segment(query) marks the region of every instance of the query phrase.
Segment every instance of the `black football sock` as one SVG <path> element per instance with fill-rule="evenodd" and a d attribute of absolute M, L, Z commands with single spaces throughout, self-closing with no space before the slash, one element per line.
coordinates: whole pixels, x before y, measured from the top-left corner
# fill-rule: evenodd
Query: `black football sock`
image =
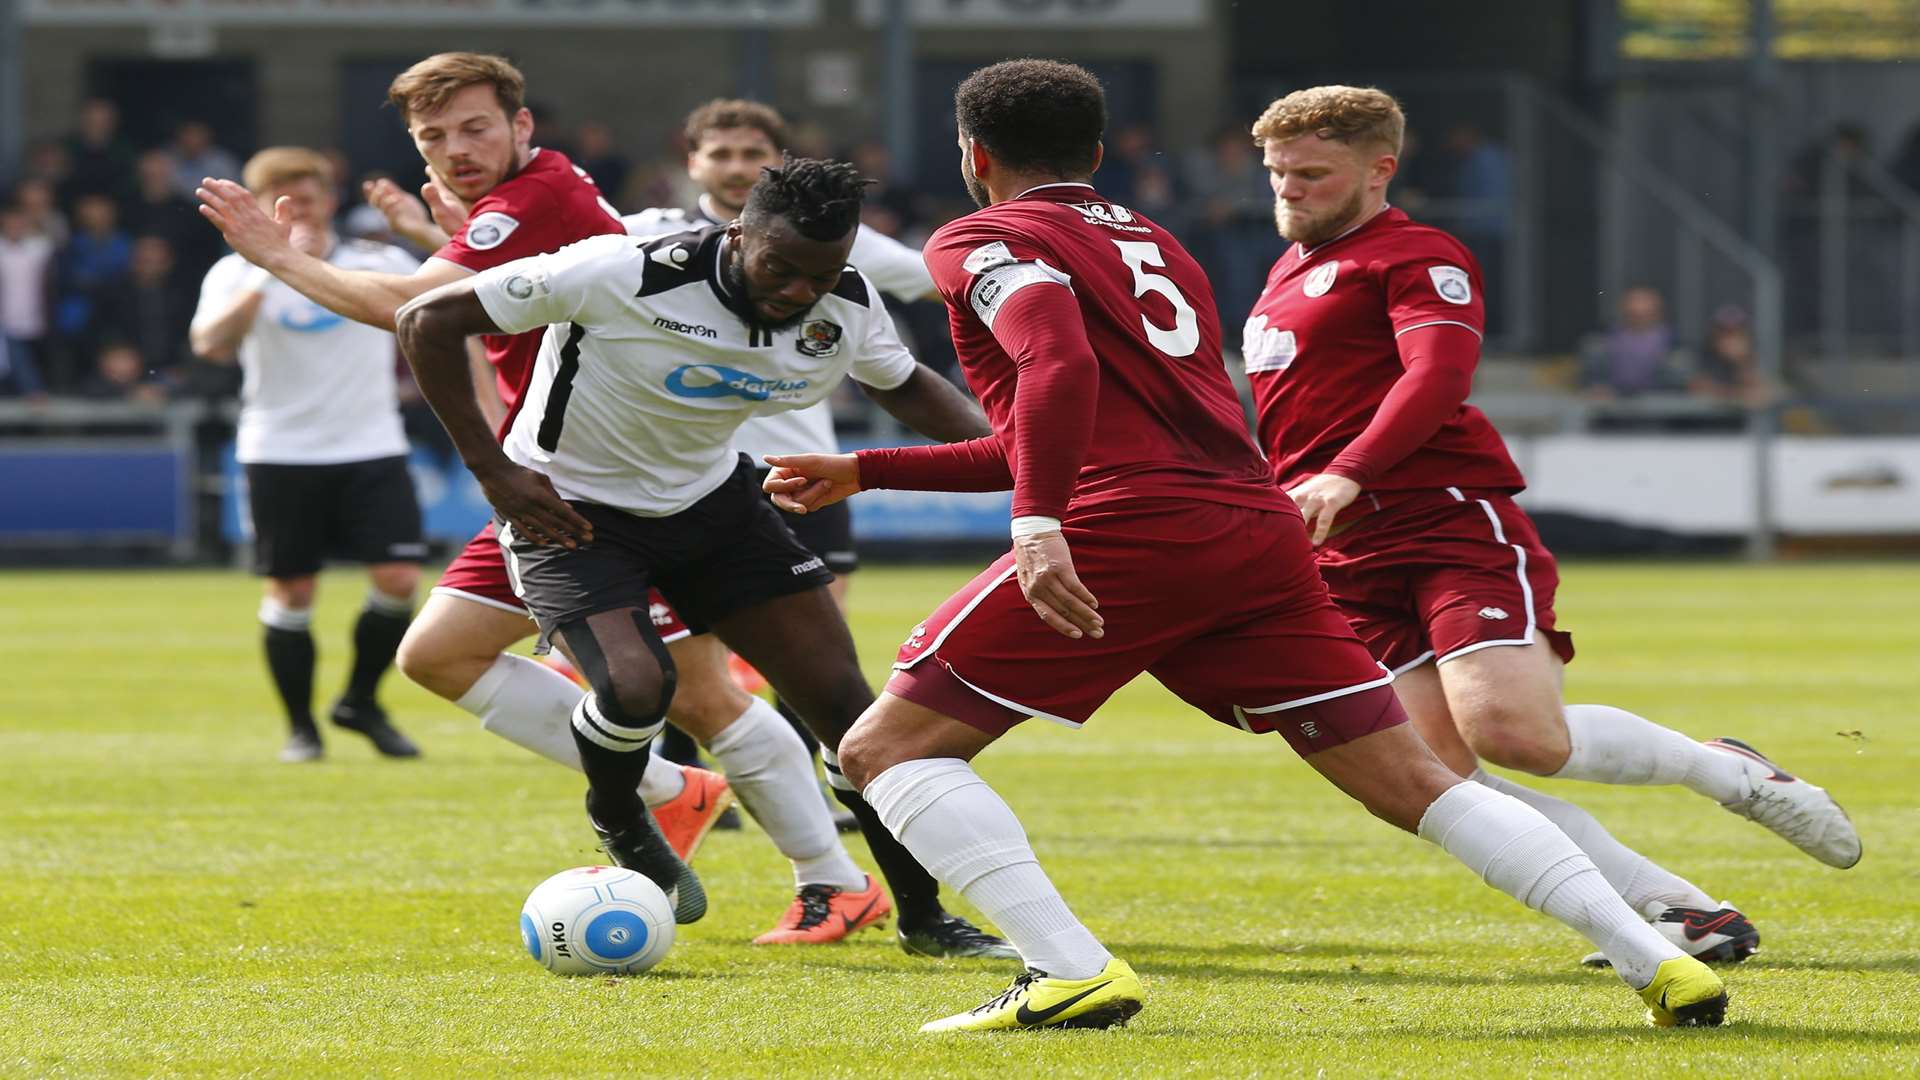
<path fill-rule="evenodd" d="M 297 732 L 316 733 L 311 704 L 313 681 L 317 658 L 317 649 L 310 631 L 311 611 L 285 608 L 269 600 L 262 603 L 260 615 L 264 628 L 264 646 L 268 668 L 292 729 Z"/>
<path fill-rule="evenodd" d="M 398 648 L 410 622 L 411 604 L 409 599 L 391 597 L 375 591 L 369 593 L 367 604 L 357 620 L 353 634 L 355 653 L 349 682 L 344 696 L 350 701 L 369 702 L 374 700 L 379 682 L 392 665 Z"/>
<path fill-rule="evenodd" d="M 858 820 L 872 855 L 893 897 L 899 922 L 903 926 L 925 923 L 938 916 L 941 911 L 938 882 L 890 832 L 872 807 L 859 793 L 834 786 L 833 794 Z"/>

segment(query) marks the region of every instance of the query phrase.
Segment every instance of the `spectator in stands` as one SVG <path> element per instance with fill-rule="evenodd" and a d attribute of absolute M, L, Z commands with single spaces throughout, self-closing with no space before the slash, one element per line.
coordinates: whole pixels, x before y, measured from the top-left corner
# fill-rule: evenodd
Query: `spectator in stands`
<path fill-rule="evenodd" d="M 1896 156 L 1889 165 L 1890 172 L 1911 192 L 1920 193 L 1920 122 L 1916 122 L 1909 130 Z"/>
<path fill-rule="evenodd" d="M 1692 374 L 1690 388 L 1695 395 L 1717 401 L 1756 407 L 1766 404 L 1773 396 L 1771 389 L 1758 370 L 1754 340 L 1750 320 L 1745 310 L 1737 306 L 1729 305 L 1718 310 L 1709 329 L 1706 345 Z"/>
<path fill-rule="evenodd" d="M 119 202 L 131 194 L 134 169 L 134 151 L 119 133 L 119 112 L 114 102 L 94 96 L 81 105 L 76 131 L 64 142 L 68 158 L 68 169 L 60 194 L 62 203 L 71 210 L 81 198 L 90 195 L 105 195 Z"/>
<path fill-rule="evenodd" d="M 1449 193 L 1460 202 L 1460 210 L 1452 219 L 1450 230 L 1473 252 L 1479 262 L 1488 290 L 1498 290 L 1504 282 L 1505 253 L 1508 244 L 1512 191 L 1512 166 L 1507 148 L 1491 140 L 1473 123 L 1455 124 L 1448 134 L 1445 146 L 1453 167 Z"/>
<path fill-rule="evenodd" d="M 43 397 L 47 389 L 40 371 L 40 357 L 47 330 L 48 286 L 54 246 L 48 238 L 33 231 L 26 215 L 15 204 L 0 208 L 0 396 Z"/>
<path fill-rule="evenodd" d="M 175 189 L 175 163 L 167 151 L 155 149 L 140 155 L 136 165 L 137 192 L 124 209 L 122 225 L 132 236 L 157 236 L 166 239 L 178 277 L 198 281 L 225 250 L 216 230 L 210 229 L 199 215 L 194 202 L 181 196 Z"/>
<path fill-rule="evenodd" d="M 60 348 L 49 373 L 56 388 L 67 385 L 84 366 L 83 358 L 94 340 L 103 298 L 124 284 L 131 267 L 131 239 L 119 228 L 115 201 L 102 193 L 83 196 L 75 204 L 75 232 L 56 263 L 54 327 Z"/>
<path fill-rule="evenodd" d="M 1635 286 L 1625 290 L 1620 298 L 1617 324 L 1607 333 L 1590 338 L 1582 350 L 1581 388 L 1591 398 L 1602 401 L 1680 391 L 1686 387 L 1686 359 L 1667 320 L 1663 296 L 1649 286 Z"/>
<path fill-rule="evenodd" d="M 81 386 L 81 395 L 95 400 L 108 401 L 125 401 L 152 404 L 163 403 L 167 397 L 165 384 L 151 373 L 144 358 L 136 347 L 124 341 L 108 340 L 98 351 L 93 375 Z"/>
<path fill-rule="evenodd" d="M 213 130 L 203 120 L 187 120 L 176 127 L 171 149 L 175 167 L 175 189 L 181 196 L 190 198 L 204 178 L 235 179 L 240 175 L 240 162 L 232 152 L 216 144 Z"/>
<path fill-rule="evenodd" d="M 1102 194 L 1127 207 L 1139 211 L 1175 233 L 1185 232 L 1175 180 L 1165 155 L 1156 149 L 1157 144 L 1150 127 L 1137 123 L 1120 127 L 1106 143 L 1106 151 L 1099 173 L 1099 186 Z"/>
<path fill-rule="evenodd" d="M 21 182 L 14 190 L 13 203 L 25 217 L 29 231 L 45 238 L 57 249 L 64 247 L 70 236 L 70 227 L 66 216 L 58 207 L 55 184 L 46 178 L 30 177 Z"/>
<path fill-rule="evenodd" d="M 190 357 L 187 333 L 198 298 L 187 279 L 177 272 L 174 252 L 166 237 L 149 234 L 133 241 L 130 274 L 122 285 L 104 294 L 97 322 L 104 332 L 135 347 L 145 360 L 149 371 L 168 380 L 180 378 Z"/>
<path fill-rule="evenodd" d="M 1269 269 L 1286 248 L 1272 225 L 1274 199 L 1267 172 L 1247 130 L 1238 124 L 1216 129 L 1208 148 L 1190 159 L 1186 178 L 1196 219 L 1188 245 L 1214 284 L 1219 315 L 1231 341 L 1237 343 L 1237 331 L 1259 298 Z"/>
<path fill-rule="evenodd" d="M 579 156 L 573 159 L 591 177 L 604 196 L 618 206 L 625 206 L 626 184 L 633 167 L 629 159 L 618 150 L 611 130 L 604 122 L 588 121 L 580 125 L 575 136 Z"/>

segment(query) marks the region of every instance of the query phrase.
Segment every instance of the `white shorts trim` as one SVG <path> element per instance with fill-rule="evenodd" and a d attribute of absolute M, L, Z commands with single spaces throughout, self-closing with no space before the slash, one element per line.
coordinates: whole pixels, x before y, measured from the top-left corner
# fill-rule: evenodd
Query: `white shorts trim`
<path fill-rule="evenodd" d="M 1247 715 L 1264 715 L 1288 710 L 1325 701 L 1379 687 L 1390 685 L 1395 680 L 1395 673 L 1376 661 L 1376 665 L 1383 673 L 1381 678 L 1367 682 L 1273 705 L 1254 707 L 1233 706 L 1236 722 L 1245 730 L 1252 730 L 1246 719 Z"/>
<path fill-rule="evenodd" d="M 1427 650 L 1415 658 L 1393 669 L 1392 672 L 1396 677 L 1423 665 L 1428 661 L 1434 659 L 1436 653 L 1432 650 Z"/>
<path fill-rule="evenodd" d="M 670 644 L 693 636 L 693 632 L 689 628 L 684 628 L 671 634 L 660 635 L 660 639 L 663 644 Z"/>
<path fill-rule="evenodd" d="M 1492 505 L 1486 499 L 1476 499 L 1489 521 L 1495 541 L 1512 549 L 1516 558 L 1516 574 L 1527 614 L 1527 620 L 1523 639 L 1505 639 L 1497 641 L 1479 642 L 1455 651 L 1440 659 L 1443 664 L 1447 660 L 1480 648 L 1506 644 L 1532 644 L 1536 628 L 1536 620 L 1533 591 L 1527 576 L 1527 558 L 1525 549 L 1519 545 L 1510 543 L 1505 536 L 1503 527 Z M 1458 502 L 1468 501 L 1459 488 L 1450 486 L 1446 489 Z"/>
<path fill-rule="evenodd" d="M 1458 658 L 1487 648 L 1517 646 L 1530 646 L 1537 643 L 1531 638 L 1523 639 L 1505 639 L 1476 642 L 1437 658 L 1436 664 L 1444 664 Z"/>
<path fill-rule="evenodd" d="M 1060 716 L 1041 711 L 989 692 L 960 676 L 948 665 L 947 670 L 959 682 L 983 697 L 1010 709 L 1060 724 L 1072 729 L 1080 729 L 1083 724 Z"/>
<path fill-rule="evenodd" d="M 532 616 L 524 606 L 518 606 L 453 587 L 437 585 L 430 589 L 430 594 L 451 596 L 526 617 L 531 620 Z"/>
<path fill-rule="evenodd" d="M 993 591 L 1017 572 L 1017 565 L 1011 564 L 1004 571 L 989 582 L 942 628 L 933 640 L 924 647 L 919 654 L 904 663 L 897 661 L 891 666 L 895 670 L 907 670 L 936 652 L 955 628 Z M 1003 702 L 1014 708 L 1023 707 Z"/>

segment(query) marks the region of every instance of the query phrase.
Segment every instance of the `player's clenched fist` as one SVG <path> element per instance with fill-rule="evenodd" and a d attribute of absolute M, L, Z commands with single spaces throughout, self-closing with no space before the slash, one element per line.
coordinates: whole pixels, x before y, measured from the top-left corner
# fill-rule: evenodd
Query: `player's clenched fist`
<path fill-rule="evenodd" d="M 795 454 L 791 455 L 768 455 L 765 460 L 772 470 L 762 486 L 776 506 L 791 513 L 802 514 L 818 510 L 856 494 L 861 490 L 857 458 L 851 454 Z"/>
<path fill-rule="evenodd" d="M 1331 473 L 1321 473 L 1310 477 L 1287 492 L 1302 512 L 1313 545 L 1318 546 L 1327 538 L 1338 514 L 1355 500 L 1361 491 L 1360 485 L 1349 478 Z"/>
<path fill-rule="evenodd" d="M 1098 639 L 1104 635 L 1104 621 L 1097 611 L 1098 601 L 1079 579 L 1074 569 L 1067 543 L 1062 533 L 1055 531 L 1016 537 L 1013 548 L 1019 584 L 1025 597 L 1043 621 L 1064 636 L 1077 639 L 1087 635 Z"/>

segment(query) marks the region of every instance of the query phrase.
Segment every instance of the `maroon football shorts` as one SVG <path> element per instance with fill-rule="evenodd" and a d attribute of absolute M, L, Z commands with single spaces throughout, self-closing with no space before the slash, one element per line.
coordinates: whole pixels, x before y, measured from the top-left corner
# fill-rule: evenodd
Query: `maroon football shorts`
<path fill-rule="evenodd" d="M 1186 500 L 1143 499 L 1070 516 L 1064 528 L 1076 573 L 1099 602 L 1105 636 L 1070 640 L 1042 622 L 1018 587 L 1012 553 L 1002 556 L 919 625 L 899 651 L 887 691 L 996 735 L 1034 715 L 1078 728 L 1118 689 L 1145 671 L 1190 704 L 1217 720 L 1256 733 L 1280 731 L 1302 756 L 1405 721 L 1388 685 L 1392 679 L 1354 637 L 1317 576 L 1299 514 Z"/>
<path fill-rule="evenodd" d="M 490 520 L 448 565 L 431 592 L 455 596 L 529 617 L 525 606 L 513 591 L 507 572 L 504 553 L 498 541 L 495 524 Z M 663 642 L 673 642 L 689 636 L 691 631 L 657 590 L 649 590 L 649 610 L 654 627 Z"/>
<path fill-rule="evenodd" d="M 1334 600 L 1375 658 L 1397 673 L 1495 646 L 1533 644 L 1536 629 L 1564 662 L 1575 654 L 1571 635 L 1556 628 L 1553 604 L 1558 581 L 1556 561 L 1543 545 L 1531 520 L 1506 493 L 1449 488 L 1395 498 L 1327 541 L 1317 552 L 1320 571 Z"/>

